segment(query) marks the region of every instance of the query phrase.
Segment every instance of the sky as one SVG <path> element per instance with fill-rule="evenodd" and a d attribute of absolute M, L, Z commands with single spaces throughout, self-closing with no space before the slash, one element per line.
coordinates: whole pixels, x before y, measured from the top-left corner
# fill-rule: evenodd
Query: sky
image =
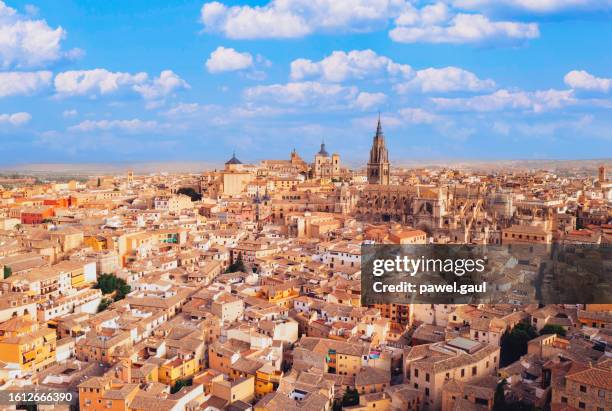
<path fill-rule="evenodd" d="M 80 0 L 0 1 L 0 164 L 177 161 L 224 162 L 233 152 L 246 163 L 268 158 L 288 158 L 293 147 L 309 162 L 323 140 L 329 152 L 338 152 L 346 162 L 366 162 L 379 111 L 392 161 L 462 159 L 590 159 L 612 156 L 612 0 L 284 0 L 260 1 Z"/>

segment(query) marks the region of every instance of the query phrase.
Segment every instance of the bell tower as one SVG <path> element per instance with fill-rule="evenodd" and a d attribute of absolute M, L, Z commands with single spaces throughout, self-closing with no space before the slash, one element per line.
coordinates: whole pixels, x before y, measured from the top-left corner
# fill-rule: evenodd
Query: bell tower
<path fill-rule="evenodd" d="M 389 185 L 390 181 L 390 164 L 388 158 L 388 151 L 385 145 L 385 139 L 382 130 L 381 122 L 379 113 L 376 133 L 373 139 L 373 143 L 370 152 L 370 157 L 367 166 L 367 175 L 369 184 L 376 184 Z"/>

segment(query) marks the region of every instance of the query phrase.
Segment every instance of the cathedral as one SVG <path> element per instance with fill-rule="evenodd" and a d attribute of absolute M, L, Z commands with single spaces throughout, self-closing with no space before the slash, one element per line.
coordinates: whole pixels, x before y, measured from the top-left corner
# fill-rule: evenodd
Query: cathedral
<path fill-rule="evenodd" d="M 361 191 L 354 211 L 357 219 L 372 223 L 393 221 L 422 230 L 437 242 L 455 242 L 482 244 L 501 244 L 502 227 L 508 227 L 524 218 L 543 221 L 550 220 L 551 208 L 545 204 L 514 204 L 500 190 L 488 191 L 483 184 L 422 184 L 398 180 L 392 182 L 388 153 L 380 119 L 373 140 L 367 167 L 367 177 L 368 183 Z M 599 184 L 606 184 L 605 169 L 600 169 L 598 178 Z"/>
<path fill-rule="evenodd" d="M 356 212 L 357 218 L 368 222 L 387 221 L 396 221 L 422 229 L 429 233 L 444 225 L 444 219 L 447 214 L 447 206 L 449 199 L 449 193 L 447 189 L 427 186 L 400 184 L 391 184 L 391 177 L 389 157 L 381 122 L 379 117 L 367 165 L 367 178 L 368 184 L 363 190 L 357 205 Z"/>

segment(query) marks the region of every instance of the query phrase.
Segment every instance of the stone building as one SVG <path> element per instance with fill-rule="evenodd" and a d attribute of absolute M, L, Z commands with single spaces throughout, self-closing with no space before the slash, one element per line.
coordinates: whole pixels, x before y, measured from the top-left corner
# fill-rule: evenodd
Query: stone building
<path fill-rule="evenodd" d="M 326 151 L 325 143 L 322 141 L 319 153 L 315 154 L 314 162 L 312 166 L 312 174 L 313 178 L 321 178 L 332 179 L 341 175 L 340 164 L 340 158 L 339 154 L 335 153 L 331 155 Z"/>

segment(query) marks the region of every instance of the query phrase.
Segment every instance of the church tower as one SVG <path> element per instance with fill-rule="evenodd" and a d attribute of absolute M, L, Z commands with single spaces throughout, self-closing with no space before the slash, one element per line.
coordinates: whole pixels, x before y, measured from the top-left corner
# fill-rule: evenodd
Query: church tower
<path fill-rule="evenodd" d="M 385 141 L 381 124 L 380 115 L 379 115 L 376 133 L 373 139 L 373 143 L 370 152 L 370 158 L 367 167 L 368 184 L 377 184 L 388 185 L 390 181 L 390 164 L 388 158 L 388 151 L 385 145 Z"/>

